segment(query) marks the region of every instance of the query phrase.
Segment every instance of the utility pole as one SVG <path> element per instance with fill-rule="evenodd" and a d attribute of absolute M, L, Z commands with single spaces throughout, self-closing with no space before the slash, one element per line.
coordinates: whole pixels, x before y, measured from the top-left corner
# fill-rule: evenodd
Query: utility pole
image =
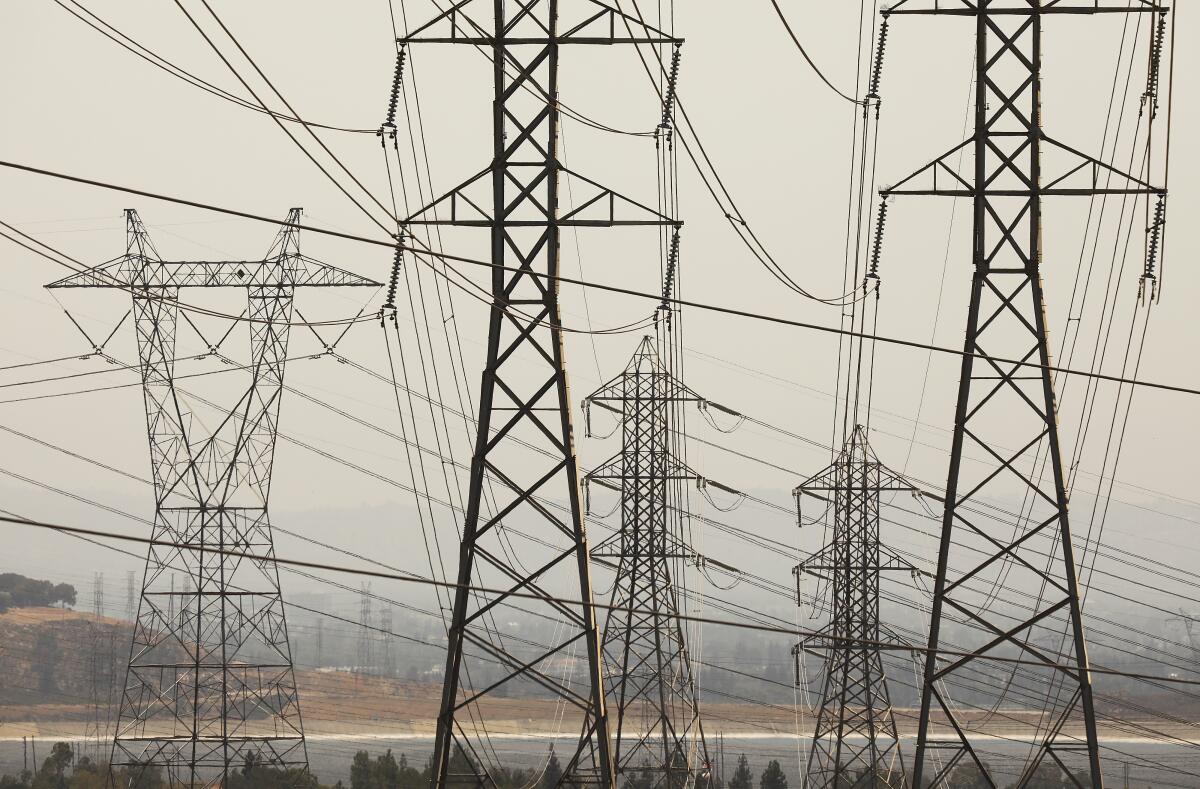
<path fill-rule="evenodd" d="M 1081 786 L 1102 787 L 1097 729 L 1057 421 L 1042 283 L 1043 198 L 1061 196 L 1166 196 L 1163 190 L 1053 139 L 1042 128 L 1042 25 L 1056 15 L 1063 26 L 1074 25 L 1086 14 L 1149 13 L 1157 24 L 1167 7 L 1156 0 L 901 0 L 883 12 L 885 20 L 914 15 L 962 17 L 973 22 L 975 42 L 974 135 L 894 186 L 881 190 L 883 212 L 891 195 L 944 195 L 972 200 L 972 280 L 923 682 L 913 785 L 945 787 L 958 764 L 983 774 L 988 787 L 1011 783 L 976 749 L 982 738 L 950 703 L 945 688 L 999 667 L 991 658 L 1017 658 L 1025 663 L 1000 668 L 1017 682 L 1047 691 L 1047 706 L 1033 733 L 1034 743 L 1013 787 L 1027 787 L 1043 765 Z M 1025 517 L 1015 528 L 990 509 L 993 501 L 1026 501 Z M 989 592 L 1008 589 L 1037 593 L 1027 605 L 1003 602 Z M 950 616 L 965 622 L 958 644 L 943 640 L 943 623 Z M 973 172 L 959 176 L 954 160 L 960 150 L 974 153 Z M 1148 91 L 1157 92 L 1157 56 L 1152 52 Z M 1057 639 L 1052 649 L 1034 643 L 1047 633 Z M 1156 244 L 1161 220 L 1147 230 Z M 1152 255 L 1143 278 L 1154 279 Z M 980 462 L 962 463 L 966 452 Z M 934 769 L 936 749 L 943 765 Z M 1000 692 L 985 707 L 1004 699 Z"/>
<path fill-rule="evenodd" d="M 913 492 L 913 485 L 881 463 L 869 444 L 865 427 L 854 426 L 840 454 L 831 465 L 799 485 L 794 491 L 802 526 L 805 496 L 816 500 L 832 522 L 832 541 L 794 568 L 797 576 L 808 573 L 831 586 L 832 615 L 820 634 L 800 643 L 794 653 L 799 662 L 808 649 L 819 649 L 825 656 L 823 691 L 808 759 L 807 778 L 813 789 L 838 789 L 858 786 L 902 788 L 907 786 L 898 733 L 879 646 L 882 635 L 879 612 L 881 574 L 890 571 L 913 572 L 910 563 L 880 545 L 880 495 L 886 492 Z"/>
<path fill-rule="evenodd" d="M 484 51 L 493 64 L 492 157 L 487 167 L 402 223 L 402 230 L 426 224 L 489 230 L 492 306 L 457 579 L 449 631 L 446 669 L 432 765 L 434 789 L 457 783 L 494 786 L 486 741 L 475 725 L 488 716 L 484 704 L 494 695 L 536 685 L 573 709 L 581 723 L 578 746 L 569 751 L 561 782 L 612 788 L 615 780 L 585 528 L 563 352 L 558 283 L 561 232 L 564 228 L 675 225 L 676 221 L 565 168 L 559 154 L 559 68 L 562 49 L 577 45 L 649 44 L 676 45 L 682 42 L 595 0 L 462 0 L 398 41 L 401 48 L 423 42 L 467 45 Z M 559 637 L 544 649 L 522 647 L 517 629 L 506 623 L 533 614 L 560 620 Z M 506 523 L 517 524 L 536 541 L 521 542 L 514 557 Z M 506 669 L 498 682 L 472 688 L 471 675 L 492 676 L 494 660 Z M 569 178 L 576 206 L 561 212 L 560 185 Z M 543 496 L 567 502 L 564 516 L 540 503 Z M 484 492 L 495 499 L 495 512 L 484 512 Z M 472 591 L 479 587 L 507 590 L 498 592 Z"/>
<path fill-rule="evenodd" d="M 166 783 L 194 787 L 222 787 L 248 757 L 280 769 L 307 769 L 307 756 L 267 505 L 294 293 L 296 287 L 378 286 L 373 282 L 301 255 L 298 238 L 299 209 L 292 209 L 266 257 L 255 261 L 168 261 L 161 259 L 136 211 L 126 210 L 126 253 L 116 260 L 57 281 L 50 288 L 118 288 L 132 295 L 155 494 L 155 517 L 110 762 L 113 770 L 128 769 L 135 784 L 146 768 L 161 768 Z M 192 414 L 192 396 L 176 383 L 176 334 L 189 325 L 215 357 L 224 339 L 209 342 L 179 294 L 196 288 L 242 288 L 247 292 L 246 317 L 235 322 L 247 328 L 251 353 L 245 390 L 210 432 Z M 183 570 L 187 584 L 176 611 L 173 571 Z M 228 555 L 228 551 L 254 555 L 252 559 Z"/>
<path fill-rule="evenodd" d="M 586 480 L 620 492 L 621 527 L 618 533 L 594 549 L 595 560 L 617 560 L 611 606 L 602 636 L 608 694 L 616 716 L 614 761 L 618 777 L 649 772 L 654 786 L 676 789 L 707 783 L 711 770 L 685 635 L 680 620 L 676 588 L 672 578 L 672 564 L 696 558 L 682 538 L 683 503 L 677 494 L 679 483 L 701 480 L 674 452 L 673 412 L 678 403 L 701 403 L 701 398 L 676 379 L 659 360 L 653 337 L 645 336 L 623 372 L 587 397 L 585 408 L 596 405 L 620 416 L 622 451 L 588 474 Z"/>

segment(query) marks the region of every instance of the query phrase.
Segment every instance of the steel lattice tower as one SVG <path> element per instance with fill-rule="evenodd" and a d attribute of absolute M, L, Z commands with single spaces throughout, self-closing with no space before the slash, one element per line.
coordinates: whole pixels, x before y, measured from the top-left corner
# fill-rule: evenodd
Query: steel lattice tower
<path fill-rule="evenodd" d="M 492 160 L 488 167 L 403 222 L 404 227 L 435 224 L 489 229 L 492 306 L 466 512 L 450 629 L 446 672 L 433 761 L 433 784 L 440 789 L 453 782 L 493 786 L 488 770 L 484 704 L 496 691 L 507 692 L 514 682 L 538 686 L 577 710 L 583 720 L 579 743 L 566 760 L 562 782 L 612 787 L 614 779 L 600 652 L 563 353 L 558 288 L 560 237 L 563 228 L 677 224 L 671 219 L 566 169 L 559 156 L 559 60 L 563 46 L 647 43 L 669 45 L 681 42 L 595 0 L 462 0 L 399 41 L 401 46 L 422 42 L 463 44 L 484 50 L 493 62 Z M 562 620 L 554 644 L 519 655 L 501 620 L 512 607 Z M 544 544 L 544 550 L 523 544 L 514 556 L 505 525 L 514 524 Z M 469 677 L 487 675 L 497 661 L 505 668 L 500 679 L 473 689 Z M 576 207 L 560 212 L 560 184 L 570 178 Z M 567 501 L 567 513 L 561 515 L 538 500 L 545 495 Z M 494 512 L 484 512 L 484 492 L 496 501 Z M 471 587 L 500 587 L 500 592 L 471 591 Z M 579 605 L 559 602 L 578 595 Z M 570 676 L 577 663 L 584 676 Z"/>
<path fill-rule="evenodd" d="M 586 475 L 588 480 L 620 492 L 621 527 L 618 534 L 596 547 L 595 558 L 617 560 L 617 572 L 602 641 L 609 700 L 615 705 L 615 763 L 617 775 L 646 771 L 653 776 L 653 787 L 677 789 L 708 780 L 710 767 L 687 645 L 679 617 L 679 607 L 671 570 L 672 561 L 689 558 L 691 553 L 671 527 L 672 517 L 683 511 L 672 490 L 680 481 L 700 479 L 672 451 L 671 415 L 674 404 L 701 400 L 662 365 L 650 336 L 644 338 L 623 372 L 588 397 L 586 402 L 620 415 L 622 444 L 620 453 Z"/>
<path fill-rule="evenodd" d="M 805 496 L 823 500 L 826 513 L 832 513 L 832 541 L 796 567 L 797 580 L 805 572 L 829 584 L 832 602 L 831 620 L 821 634 L 798 645 L 796 659 L 802 660 L 805 649 L 817 649 L 825 654 L 823 690 L 807 766 L 808 784 L 816 789 L 907 787 L 897 730 L 879 647 L 882 631 L 879 614 L 880 579 L 883 571 L 912 571 L 912 566 L 880 545 L 880 496 L 887 491 L 913 491 L 912 485 L 882 464 L 870 447 L 865 428 L 856 425 L 833 463 L 795 488 L 798 506 Z M 900 640 L 888 633 L 889 640 Z"/>
<path fill-rule="evenodd" d="M 307 756 L 267 505 L 295 287 L 365 286 L 378 284 L 303 256 L 298 243 L 299 209 L 292 209 L 265 259 L 254 261 L 165 261 L 160 259 L 135 211 L 126 210 L 127 250 L 122 258 L 53 283 L 51 288 L 120 288 L 132 294 L 155 493 L 155 518 L 111 758 L 113 769 L 127 768 L 134 784 L 146 767 L 161 768 L 171 786 L 219 787 L 250 758 L 268 768 L 307 769 Z M 204 430 L 175 383 L 176 339 L 182 315 L 179 297 L 183 288 L 239 287 L 247 290 L 251 353 L 249 386 L 211 431 Z M 174 570 L 186 573 L 187 591 L 176 593 L 171 582 Z M 226 551 L 252 555 L 255 559 L 227 555 Z"/>
<path fill-rule="evenodd" d="M 969 198 L 973 206 L 972 281 L 922 693 L 913 785 L 945 786 L 957 764 L 973 765 L 991 787 L 1001 780 L 974 747 L 979 733 L 951 705 L 944 685 L 1010 671 L 988 657 L 1018 658 L 1026 664 L 1010 669 L 1029 686 L 1048 689 L 1047 702 L 1015 787 L 1026 787 L 1040 768 L 1055 769 L 1076 786 L 1102 787 L 1096 723 L 1059 437 L 1041 277 L 1044 197 L 1163 194 L 1162 190 L 1048 137 L 1041 125 L 1042 27 L 1045 17 L 1127 12 L 1166 13 L 1163 4 L 1146 0 L 1120 4 L 1089 0 L 900 0 L 884 15 L 949 15 L 972 19 L 976 34 L 974 134 L 970 138 L 880 195 L 942 195 Z M 990 500 L 1025 500 L 1025 517 L 1015 526 L 989 513 Z M 992 586 L 1034 593 L 1027 605 L 1001 603 L 986 592 Z M 958 644 L 943 643 L 942 624 L 949 614 L 971 625 L 957 630 Z M 952 157 L 963 148 L 975 154 L 973 174 L 958 176 Z M 931 733 L 935 712 L 947 735 Z M 938 657 L 941 649 L 965 652 L 966 656 Z M 964 450 L 981 462 L 963 464 Z"/>
<path fill-rule="evenodd" d="M 361 679 L 364 674 L 373 673 L 374 664 L 373 645 L 376 636 L 372 631 L 372 598 L 370 582 L 363 582 L 360 588 L 359 601 L 359 621 L 355 671 L 356 679 Z"/>

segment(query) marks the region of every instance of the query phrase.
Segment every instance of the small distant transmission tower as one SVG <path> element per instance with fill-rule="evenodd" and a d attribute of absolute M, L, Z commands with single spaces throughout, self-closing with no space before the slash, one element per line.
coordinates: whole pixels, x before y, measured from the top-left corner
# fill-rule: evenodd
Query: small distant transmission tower
<path fill-rule="evenodd" d="M 802 642 L 795 659 L 803 660 L 803 648 L 819 649 L 826 654 L 822 695 L 808 761 L 807 780 L 814 789 L 842 789 L 846 787 L 889 787 L 897 789 L 907 786 L 898 734 L 879 646 L 882 634 L 879 613 L 880 578 L 884 571 L 912 572 L 912 565 L 880 545 L 880 495 L 888 491 L 912 492 L 913 486 L 881 463 L 868 443 L 865 427 L 856 425 L 833 464 L 796 487 L 795 493 L 802 525 L 805 496 L 824 501 L 823 510 L 832 521 L 832 541 L 796 567 L 797 577 L 807 573 L 830 585 L 832 616 L 821 634 Z"/>
<path fill-rule="evenodd" d="M 356 673 L 361 676 L 372 671 L 373 667 L 373 652 L 372 648 L 375 638 L 371 631 L 372 625 L 372 603 L 370 582 L 365 582 L 361 585 L 359 604 L 359 624 L 357 644 L 357 660 Z"/>
<path fill-rule="evenodd" d="M 671 414 L 678 403 L 702 401 L 662 365 L 651 336 L 643 339 L 623 372 L 588 397 L 585 405 L 604 408 L 621 416 L 622 451 L 587 475 L 587 481 L 615 489 L 620 493 L 621 528 L 618 534 L 596 547 L 593 556 L 618 560 L 610 610 L 603 635 L 607 690 L 616 716 L 614 760 L 618 776 L 646 772 L 654 776 L 652 786 L 673 789 L 707 783 L 711 770 L 671 566 L 693 556 L 677 528 L 682 509 L 675 491 L 681 481 L 697 481 L 701 478 L 684 464 L 673 449 Z"/>
<path fill-rule="evenodd" d="M 1042 24 L 1057 14 L 1065 27 L 1087 14 L 1150 13 L 1152 40 L 1147 97 L 1152 122 L 1157 103 L 1158 69 L 1167 6 L 1155 0 L 974 0 L 901 0 L 883 12 L 886 20 L 907 15 L 957 16 L 972 21 L 975 44 L 974 135 L 881 194 L 885 204 L 890 195 L 945 195 L 972 200 L 972 279 L 922 691 L 913 785 L 943 788 L 960 762 L 979 770 L 988 787 L 1009 783 L 977 751 L 984 735 L 962 720 L 941 689 L 957 680 L 971 683 L 997 666 L 992 657 L 1021 659 L 1010 670 L 1030 687 L 1047 687 L 1047 705 L 1013 787 L 1023 789 L 1047 768 L 1077 785 L 1103 786 L 1096 721 L 1059 436 L 1042 279 L 1043 199 L 1062 196 L 1159 196 L 1161 213 L 1165 191 L 1051 138 L 1042 129 Z M 995 516 L 994 501 L 1029 501 L 1018 527 Z M 966 656 L 942 656 L 943 622 L 949 616 L 970 624 L 956 630 L 954 649 Z M 992 593 L 1003 588 L 1041 591 L 1029 603 L 1003 604 Z M 1146 275 L 1153 289 L 1153 263 L 1162 213 L 1148 231 Z M 960 150 L 974 153 L 973 171 L 959 176 L 954 162 Z M 983 706 L 1000 705 L 1004 695 L 998 691 Z M 1048 649 L 1037 643 L 1043 634 L 1056 637 Z M 978 462 L 962 463 L 971 451 Z"/>
<path fill-rule="evenodd" d="M 267 506 L 294 291 L 296 287 L 373 286 L 377 284 L 314 260 L 300 253 L 297 224 L 301 209 L 293 209 L 266 257 L 255 261 L 162 261 L 136 211 L 126 210 L 127 252 L 117 260 L 52 283 L 51 288 L 120 288 L 132 295 L 155 492 L 155 518 L 110 763 L 115 771 L 125 767 L 134 786 L 148 767 L 162 768 L 168 785 L 219 788 L 249 757 L 276 768 L 307 768 L 307 757 Z M 176 386 L 176 332 L 187 324 L 200 334 L 179 298 L 184 289 L 234 287 L 246 290 L 251 355 L 247 388 L 209 432 L 189 409 L 187 393 Z M 169 569 L 184 571 L 188 590 L 177 596 Z M 226 554 L 224 550 L 252 554 L 254 560 Z"/>
<path fill-rule="evenodd" d="M 103 619 L 105 615 L 105 585 L 103 572 L 93 572 L 93 604 L 92 621 L 89 626 L 89 647 L 88 664 L 90 669 L 89 692 L 90 719 L 86 725 L 85 742 L 88 747 L 94 747 L 94 752 L 99 755 L 105 735 L 111 678 L 111 648 L 111 640 L 105 636 Z"/>
<path fill-rule="evenodd" d="M 137 603 L 136 576 L 135 571 L 129 570 L 126 576 L 126 618 L 131 621 L 135 618 L 137 611 Z"/>
<path fill-rule="evenodd" d="M 105 615 L 104 586 L 104 572 L 94 572 L 93 595 L 93 612 L 96 620 L 102 619 Z"/>
<path fill-rule="evenodd" d="M 1180 608 L 1178 617 L 1168 619 L 1167 622 L 1180 622 L 1184 629 L 1192 654 L 1193 661 L 1200 664 L 1200 620 Z"/>
<path fill-rule="evenodd" d="M 178 616 L 177 627 L 182 630 L 186 625 L 188 619 L 191 615 L 191 609 L 186 603 L 180 605 L 177 612 Z M 190 575 L 183 578 L 183 586 L 181 600 L 186 601 L 190 599 L 192 595 L 193 589 L 192 579 Z"/>
<path fill-rule="evenodd" d="M 600 652 L 600 640 L 594 607 L 563 349 L 558 283 L 561 232 L 565 228 L 674 225 L 676 221 L 567 169 L 560 157 L 560 53 L 572 47 L 624 44 L 675 45 L 681 42 L 597 0 L 462 0 L 399 40 L 402 47 L 422 42 L 457 44 L 484 50 L 493 63 L 491 163 L 479 173 L 404 221 L 404 227 L 436 224 L 489 230 L 492 308 L 457 580 L 449 629 L 446 670 L 432 765 L 433 787 L 443 789 L 451 782 L 493 786 L 487 738 L 478 734 L 488 700 L 521 684 L 536 684 L 572 709 L 581 721 L 579 745 L 567 752 L 561 783 L 615 787 Z M 515 655 L 503 626 L 513 609 L 563 620 L 555 643 Z M 538 544 L 521 544 L 518 556 L 511 556 L 507 524 L 515 523 Z M 507 670 L 498 682 L 472 689 L 470 677 L 494 674 L 490 661 L 499 661 Z M 569 178 L 575 206 L 563 212 L 560 185 Z M 540 497 L 565 501 L 569 508 L 564 516 L 541 504 Z M 484 492 L 495 499 L 494 513 L 484 512 Z M 510 590 L 497 593 L 474 591 L 480 586 Z M 562 605 L 561 597 L 581 602 Z"/>
<path fill-rule="evenodd" d="M 318 619 L 317 622 L 315 665 L 316 669 L 323 667 L 323 619 Z"/>
<path fill-rule="evenodd" d="M 396 676 L 395 654 L 393 649 L 392 624 L 393 613 L 392 608 L 389 604 L 383 608 L 379 615 L 379 619 L 381 650 L 381 666 L 384 676 L 391 678 Z"/>

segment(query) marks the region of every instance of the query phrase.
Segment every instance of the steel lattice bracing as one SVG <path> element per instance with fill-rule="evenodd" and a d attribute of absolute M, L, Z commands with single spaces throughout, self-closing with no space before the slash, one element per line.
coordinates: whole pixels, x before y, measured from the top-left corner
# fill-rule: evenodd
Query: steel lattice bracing
<path fill-rule="evenodd" d="M 492 306 L 466 512 L 450 629 L 446 672 L 433 761 L 433 784 L 491 785 L 486 704 L 491 698 L 534 686 L 564 702 L 581 723 L 578 746 L 567 753 L 562 781 L 613 787 L 613 765 L 596 619 L 563 354 L 557 281 L 561 228 L 675 224 L 671 219 L 564 168 L 559 152 L 558 63 L 563 46 L 678 42 L 599 2 L 544 0 L 464 0 L 407 36 L 399 43 L 456 43 L 485 49 L 493 62 L 493 160 L 487 168 L 403 222 L 406 227 L 435 224 L 489 229 Z M 559 621 L 551 643 L 534 649 L 511 619 L 528 621 L 529 613 Z M 560 185 L 571 178 L 575 207 L 560 213 Z M 499 678 L 473 688 L 471 676 L 492 676 L 497 662 L 504 668 Z M 504 527 L 510 523 L 539 542 L 511 540 Z M 568 503 L 565 515 L 538 501 L 543 496 Z M 501 592 L 469 591 L 469 587 L 490 587 Z M 495 505 L 485 512 L 484 491 Z"/>
<path fill-rule="evenodd" d="M 595 558 L 618 561 L 610 609 L 602 636 L 610 715 L 615 715 L 614 758 L 618 777 L 641 772 L 652 776 L 652 786 L 675 789 L 707 784 L 709 763 L 685 635 L 679 619 L 679 606 L 670 566 L 690 553 L 672 526 L 682 504 L 671 494 L 680 481 L 699 479 L 672 450 L 670 416 L 675 402 L 700 400 L 668 372 L 660 362 L 650 337 L 644 338 L 624 372 L 588 397 L 587 402 L 620 414 L 622 452 L 588 474 L 588 481 L 620 491 L 621 528 L 617 536 L 596 547 Z"/>
<path fill-rule="evenodd" d="M 880 575 L 885 571 L 911 571 L 911 565 L 880 546 L 880 496 L 887 491 L 912 491 L 911 485 L 881 464 L 868 443 L 865 429 L 856 426 L 834 463 L 796 488 L 798 504 L 804 496 L 824 501 L 823 507 L 832 520 L 832 542 L 797 566 L 796 574 L 807 573 L 829 585 L 832 617 L 820 636 L 804 641 L 797 650 L 797 660 L 802 660 L 804 649 L 819 650 L 825 654 L 823 689 L 808 761 L 808 782 L 815 789 L 900 789 L 907 786 L 896 725 L 880 651 L 881 629 L 879 614 Z M 889 633 L 887 641 L 899 640 Z"/>
<path fill-rule="evenodd" d="M 172 786 L 217 787 L 250 760 L 270 768 L 306 770 L 306 748 L 267 507 L 294 287 L 319 284 L 376 285 L 301 256 L 295 227 L 284 227 L 264 260 L 244 263 L 167 262 L 159 259 L 136 212 L 127 210 L 127 252 L 119 261 L 72 276 L 49 287 L 118 287 L 132 292 L 155 494 L 155 518 L 111 758 L 114 778 L 122 767 L 133 786 L 146 767 L 161 769 Z M 248 387 L 213 429 L 205 431 L 175 384 L 176 336 L 181 323 L 179 287 L 236 285 L 246 287 L 251 353 Z M 185 573 L 185 591 L 176 593 L 172 579 L 175 572 Z M 261 557 L 252 560 L 220 553 L 229 550 Z M 294 208 L 286 220 L 294 226 L 300 215 Z"/>
<path fill-rule="evenodd" d="M 1012 683 L 1047 694 L 1045 707 L 1030 727 L 1033 744 L 1014 785 L 1023 788 L 1050 772 L 1073 786 L 1102 787 L 1095 715 L 1068 510 L 1047 339 L 1042 281 L 1042 198 L 1052 196 L 1160 193 L 1156 188 L 1046 136 L 1041 125 L 1041 55 L 1043 18 L 1057 14 L 1063 26 L 1087 13 L 1162 12 L 1162 5 L 1144 0 L 1119 5 L 1080 0 L 901 1 L 886 12 L 892 16 L 946 14 L 973 19 L 976 38 L 974 134 L 970 139 L 882 194 L 952 195 L 973 200 L 973 275 L 925 669 L 914 778 L 918 785 L 946 786 L 957 767 L 982 775 L 987 787 L 1011 784 L 975 747 L 982 736 L 947 697 L 948 686 L 979 686 L 980 679 L 1000 689 Z M 992 501 L 1023 501 L 1023 517 L 1017 526 L 986 514 Z M 972 175 L 957 175 L 950 154 L 967 147 L 975 154 Z M 1001 600 L 988 591 L 1009 589 L 1034 595 L 1026 601 Z M 942 632 L 947 617 L 964 622 L 950 641 Z M 1020 658 L 1022 666 L 1003 666 L 988 657 Z M 982 708 L 999 707 L 1005 697 L 999 690 Z M 938 649 L 966 652 L 966 657 L 939 657 Z M 1043 367 L 1028 367 L 1001 360 L 1017 360 Z M 982 462 L 962 463 L 965 453 Z"/>

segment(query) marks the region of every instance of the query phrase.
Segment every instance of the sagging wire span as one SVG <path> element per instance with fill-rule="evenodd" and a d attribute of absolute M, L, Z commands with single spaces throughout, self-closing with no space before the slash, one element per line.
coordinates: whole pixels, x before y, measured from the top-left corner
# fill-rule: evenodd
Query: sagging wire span
<path fill-rule="evenodd" d="M 1167 11 L 1162 11 L 1159 15 L 1156 28 L 1151 41 L 1146 89 L 1141 98 L 1141 103 L 1139 109 L 1140 118 L 1148 105 L 1150 109 L 1150 118 L 1155 119 L 1159 107 L 1158 98 L 1161 57 L 1164 45 L 1167 21 Z"/>
<path fill-rule="evenodd" d="M 825 520 L 832 509 L 834 504 L 832 499 L 818 496 L 810 492 L 803 491 L 801 486 L 797 486 L 792 492 L 796 507 L 797 523 L 797 527 L 802 529 L 806 526 L 814 525 Z M 802 499 L 805 494 L 820 499 L 824 501 L 824 509 L 817 515 L 806 520 L 802 504 Z"/>
<path fill-rule="evenodd" d="M 1139 281 L 1139 289 L 1138 298 L 1140 302 L 1146 294 L 1146 286 L 1149 281 L 1149 300 L 1154 301 L 1157 295 L 1157 282 L 1156 268 L 1163 226 L 1165 225 L 1165 195 L 1160 194 L 1156 204 L 1153 221 L 1146 231 L 1149 237 L 1144 271 Z"/>
<path fill-rule="evenodd" d="M 721 405 L 707 400 L 700 400 L 697 404 L 698 410 L 707 423 L 714 429 L 723 434 L 730 434 L 736 431 L 749 418 L 745 415 Z M 724 428 L 718 425 L 715 420 L 709 412 L 710 407 L 734 417 L 736 421 L 732 427 Z"/>
<path fill-rule="evenodd" d="M 621 425 L 620 421 L 615 421 L 612 428 L 607 434 L 601 435 L 596 434 L 593 430 L 591 417 L 592 409 L 592 401 L 585 398 L 582 402 L 582 410 L 584 415 L 585 433 L 585 438 L 595 438 L 606 439 L 612 436 Z M 605 406 L 601 406 L 608 410 L 613 410 Z"/>
<path fill-rule="evenodd" d="M 708 503 L 715 509 L 720 512 L 725 513 L 731 512 L 741 506 L 747 497 L 745 493 L 703 477 L 696 477 L 696 486 Z M 733 503 L 727 507 L 723 507 L 717 504 L 708 491 L 709 487 L 717 488 L 722 491 L 733 495 L 736 497 Z"/>
<path fill-rule="evenodd" d="M 711 560 L 704 556 L 696 555 L 694 559 L 693 564 L 699 571 L 710 585 L 721 591 L 730 591 L 742 583 L 742 578 L 738 575 L 733 575 L 733 581 L 727 586 L 723 586 L 714 579 L 708 570 L 708 566 Z M 719 567 L 724 567 L 719 563 L 714 563 Z"/>
<path fill-rule="evenodd" d="M 804 593 L 805 582 L 808 576 L 804 569 L 804 564 L 800 563 L 792 567 L 792 573 L 795 584 L 796 605 L 799 609 L 808 608 L 807 618 L 811 620 L 816 619 L 820 613 L 822 601 L 818 599 L 819 591 L 811 596 Z M 809 604 L 806 606 L 806 599 Z"/>
<path fill-rule="evenodd" d="M 402 46 L 397 49 L 397 56 L 389 98 L 389 102 L 385 120 L 376 133 L 380 138 L 382 143 L 385 135 L 394 140 L 396 136 L 395 118 L 398 104 L 399 96 L 403 83 L 403 74 L 406 58 L 407 49 Z"/>
<path fill-rule="evenodd" d="M 622 499 L 619 497 L 614 505 L 607 513 L 596 515 L 592 508 L 591 485 L 592 479 L 585 475 L 581 480 L 581 486 L 584 502 L 584 511 L 585 515 L 594 517 L 600 520 L 606 520 L 615 514 L 622 504 Z"/>

